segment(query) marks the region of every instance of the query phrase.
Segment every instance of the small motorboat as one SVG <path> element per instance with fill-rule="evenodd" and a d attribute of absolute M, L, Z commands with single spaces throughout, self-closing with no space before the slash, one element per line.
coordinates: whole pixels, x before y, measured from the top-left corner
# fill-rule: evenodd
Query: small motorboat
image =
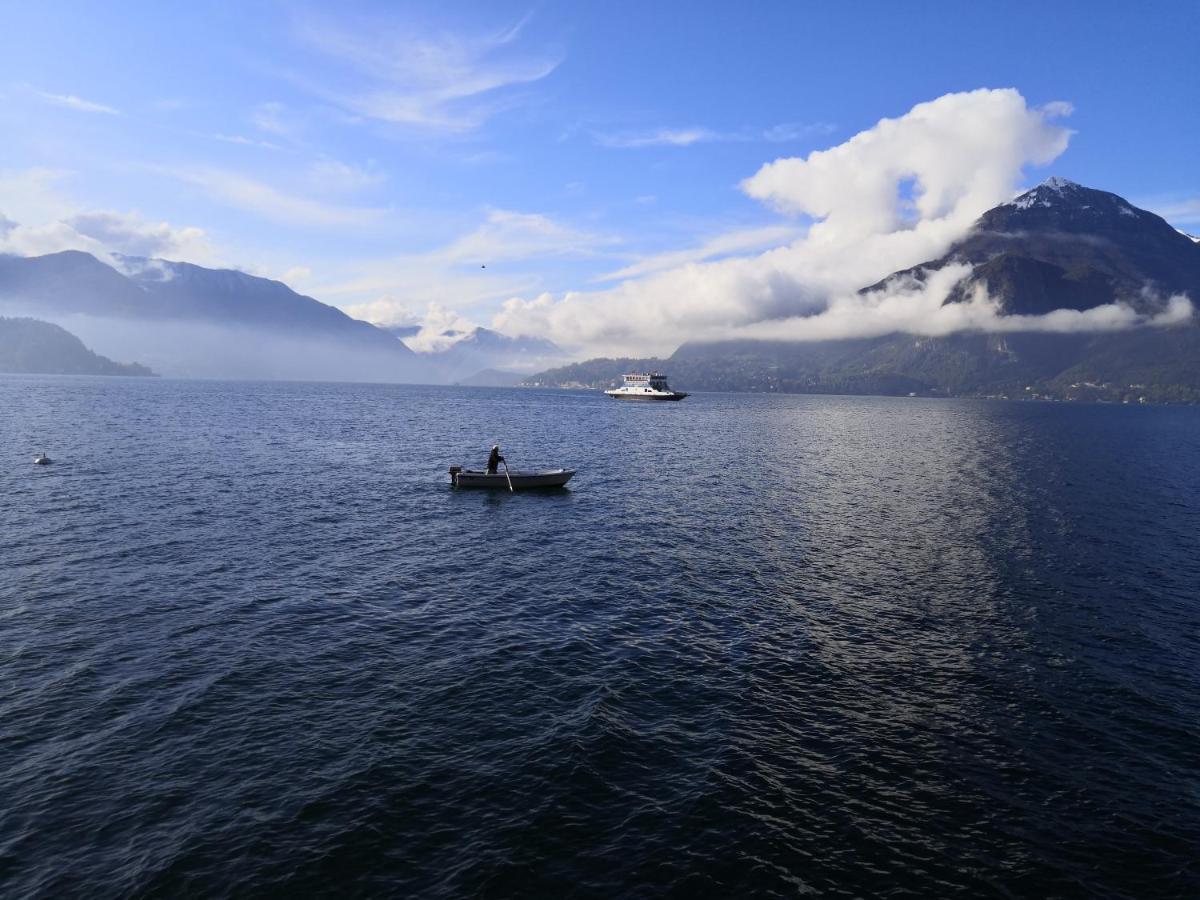
<path fill-rule="evenodd" d="M 39 452 L 33 459 L 34 464 L 39 465 L 48 465 L 53 461 L 43 452 Z"/>
<path fill-rule="evenodd" d="M 507 490 L 520 490 L 564 487 L 574 474 L 576 470 L 563 468 L 529 472 L 518 471 L 490 473 L 483 471 L 465 469 L 460 466 L 450 466 L 449 471 L 451 482 L 455 487 Z"/>

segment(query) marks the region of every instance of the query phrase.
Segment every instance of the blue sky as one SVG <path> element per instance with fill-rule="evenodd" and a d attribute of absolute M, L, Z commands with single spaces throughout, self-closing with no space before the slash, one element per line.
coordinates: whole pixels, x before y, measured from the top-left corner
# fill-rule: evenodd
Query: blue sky
<path fill-rule="evenodd" d="M 943 95 L 983 88 L 1014 88 L 1031 110 L 1053 106 L 1055 120 L 1074 133 L 1054 162 L 1008 161 L 1018 187 L 1056 173 L 1163 211 L 1178 227 L 1200 231 L 1199 3 L 575 3 L 345 4 L 241 3 L 4 3 L 0 32 L 0 211 L 16 252 L 46 251 L 75 240 L 121 252 L 150 252 L 282 277 L 298 289 L 374 319 L 434 316 L 488 324 L 511 298 L 555 304 L 569 292 L 591 293 L 694 261 L 758 255 L 803 236 L 816 217 L 807 200 L 789 209 L 771 189 L 752 197 L 743 184 L 774 159 L 807 157 Z M 579 341 L 601 346 L 612 329 L 598 324 Z M 649 318 L 641 330 L 673 327 L 673 314 Z"/>

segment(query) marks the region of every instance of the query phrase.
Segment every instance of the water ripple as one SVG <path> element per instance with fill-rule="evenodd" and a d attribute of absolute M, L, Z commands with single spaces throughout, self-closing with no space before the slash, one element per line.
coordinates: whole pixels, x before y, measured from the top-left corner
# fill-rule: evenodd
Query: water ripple
<path fill-rule="evenodd" d="M 0 894 L 17 897 L 240 896 L 622 897 L 765 896 L 1184 896 L 1200 894 L 1200 708 L 1200 484 L 1200 415 L 1196 411 L 885 399 L 699 395 L 668 408 L 611 404 L 591 393 L 14 377 L 0 379 L 7 460 L 0 475 Z M 453 492 L 444 483 L 449 462 L 473 462 L 497 438 L 511 460 L 578 466 L 571 491 L 539 496 Z M 27 449 L 45 446 L 57 464 L 31 468 Z"/>

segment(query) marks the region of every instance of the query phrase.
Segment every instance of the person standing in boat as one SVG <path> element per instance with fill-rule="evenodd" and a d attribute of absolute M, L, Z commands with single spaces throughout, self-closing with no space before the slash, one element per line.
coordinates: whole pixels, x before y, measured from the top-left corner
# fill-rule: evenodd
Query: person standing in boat
<path fill-rule="evenodd" d="M 506 462 L 505 458 L 500 453 L 500 449 L 498 443 L 492 447 L 487 463 L 487 468 L 486 470 L 488 474 L 496 474 L 498 470 L 498 466 L 500 462 Z"/>

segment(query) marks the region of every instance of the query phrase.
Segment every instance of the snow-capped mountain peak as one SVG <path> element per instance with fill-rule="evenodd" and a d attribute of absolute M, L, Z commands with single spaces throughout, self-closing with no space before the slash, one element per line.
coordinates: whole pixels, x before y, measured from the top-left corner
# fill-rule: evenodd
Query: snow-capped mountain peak
<path fill-rule="evenodd" d="M 1098 219 L 1116 215 L 1137 220 L 1141 213 L 1118 195 L 1089 188 L 1059 176 L 1052 176 L 1033 188 L 996 208 L 992 213 L 1003 210 L 1035 213 L 1040 210 L 1048 210 L 1050 215 L 1066 214 L 1087 219 Z"/>
<path fill-rule="evenodd" d="M 1051 207 L 1062 200 L 1085 190 L 1081 185 L 1058 176 L 1052 176 L 1040 184 L 1004 204 L 1021 210 L 1039 207 Z"/>
<path fill-rule="evenodd" d="M 1050 176 L 1038 187 L 1061 193 L 1069 190 L 1082 188 L 1079 184 L 1059 176 Z"/>

